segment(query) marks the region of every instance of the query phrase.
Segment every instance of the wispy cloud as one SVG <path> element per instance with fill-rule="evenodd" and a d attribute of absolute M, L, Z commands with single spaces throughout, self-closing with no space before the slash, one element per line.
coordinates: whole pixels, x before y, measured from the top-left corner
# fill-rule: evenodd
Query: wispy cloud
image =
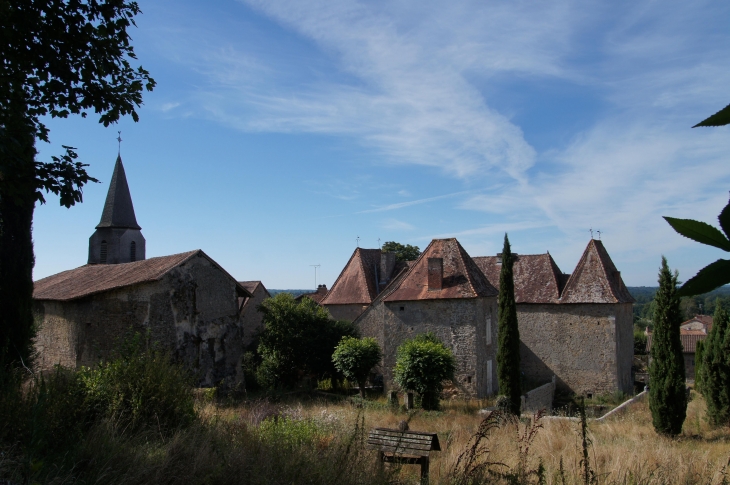
<path fill-rule="evenodd" d="M 392 204 L 358 212 L 359 213 L 371 213 L 389 211 L 395 210 L 416 205 L 424 204 L 430 202 L 454 197 L 470 193 L 470 191 L 463 191 L 459 192 L 432 197 Z"/>
<path fill-rule="evenodd" d="M 383 222 L 382 227 L 384 229 L 395 231 L 411 231 L 416 229 L 416 227 L 409 223 L 395 219 L 389 219 Z"/>

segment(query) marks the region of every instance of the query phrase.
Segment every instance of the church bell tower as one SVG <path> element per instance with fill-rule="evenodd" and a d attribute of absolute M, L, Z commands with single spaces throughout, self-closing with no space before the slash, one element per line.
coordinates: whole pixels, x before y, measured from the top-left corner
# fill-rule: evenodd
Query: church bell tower
<path fill-rule="evenodd" d="M 145 240 L 141 232 L 141 228 L 137 223 L 130 193 L 120 154 L 117 159 L 105 203 L 100 223 L 96 226 L 96 230 L 89 240 L 88 264 L 109 264 L 128 263 L 145 259 Z"/>

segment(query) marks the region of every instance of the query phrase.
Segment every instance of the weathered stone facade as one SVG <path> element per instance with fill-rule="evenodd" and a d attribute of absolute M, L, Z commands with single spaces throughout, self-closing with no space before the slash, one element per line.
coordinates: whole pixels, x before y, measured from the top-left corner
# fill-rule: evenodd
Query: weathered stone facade
<path fill-rule="evenodd" d="M 493 395 L 497 388 L 496 361 L 497 329 L 497 309 L 495 296 L 482 298 L 384 302 L 371 306 L 356 322 L 362 335 L 376 338 L 383 352 L 382 371 L 385 386 L 389 389 L 394 387 L 393 374 L 398 346 L 406 340 L 431 331 L 451 349 L 456 359 L 457 367 L 454 384 L 467 396 L 482 397 Z"/>
<path fill-rule="evenodd" d="M 266 298 L 270 298 L 271 296 L 261 281 L 241 281 L 240 284 L 250 292 L 254 296 L 240 298 L 240 315 L 243 331 L 243 345 L 245 349 L 254 342 L 257 336 L 263 329 L 263 314 L 256 309 Z"/>
<path fill-rule="evenodd" d="M 521 371 L 534 383 L 549 382 L 553 375 L 557 376 L 556 386 L 560 389 L 580 394 L 600 394 L 613 392 L 617 390 L 628 393 L 633 389 L 631 366 L 633 355 L 633 322 L 632 303 L 610 304 L 523 304 L 517 305 L 520 340 Z"/>
<path fill-rule="evenodd" d="M 198 375 L 200 385 L 241 385 L 243 377 L 241 365 L 244 332 L 239 313 L 238 298 L 252 296 L 205 254 L 199 251 L 117 265 L 90 265 L 49 277 L 36 282 L 34 312 L 39 329 L 35 344 L 39 357 L 37 363 L 40 369 L 49 369 L 58 364 L 72 368 L 93 365 L 112 356 L 117 344 L 130 331 L 149 332 L 152 339 L 168 349 Z"/>

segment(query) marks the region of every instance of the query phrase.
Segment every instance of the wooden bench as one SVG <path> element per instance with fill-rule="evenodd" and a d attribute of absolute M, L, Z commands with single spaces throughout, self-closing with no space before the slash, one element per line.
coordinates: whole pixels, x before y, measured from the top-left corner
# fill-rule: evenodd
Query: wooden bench
<path fill-rule="evenodd" d="M 375 428 L 369 431 L 368 444 L 370 448 L 379 450 L 380 463 L 421 464 L 421 483 L 424 485 L 428 484 L 429 466 L 429 451 L 441 451 L 440 444 L 436 433 L 430 433 L 411 431 L 401 431 L 397 429 Z"/>

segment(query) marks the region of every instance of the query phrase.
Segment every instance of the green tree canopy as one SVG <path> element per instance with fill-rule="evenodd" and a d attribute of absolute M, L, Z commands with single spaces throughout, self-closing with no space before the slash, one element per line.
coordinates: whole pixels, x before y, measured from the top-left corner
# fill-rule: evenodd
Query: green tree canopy
<path fill-rule="evenodd" d="M 288 293 L 282 293 L 265 300 L 258 308 L 263 314 L 264 328 L 260 335 L 258 351 L 262 359 L 259 374 L 263 385 L 267 387 L 283 386 L 292 387 L 296 385 L 302 376 L 309 375 L 319 378 L 327 375 L 332 376 L 337 372 L 332 361 L 332 355 L 338 343 L 344 336 L 356 336 L 356 330 L 352 324 L 345 322 L 338 322 L 331 320 L 328 311 L 310 299 L 304 297 L 299 303 Z"/>
<path fill-rule="evenodd" d="M 32 335 L 32 268 L 34 263 L 31 230 L 35 202 L 44 202 L 43 191 L 60 195 L 60 203 L 67 207 L 82 201 L 82 186 L 93 179 L 88 175 L 73 148 L 64 146 L 66 153 L 45 162 L 36 161 L 35 140 L 49 141 L 49 130 L 42 121 L 44 117 L 65 118 L 72 114 L 84 116 L 91 110 L 106 127 L 124 115 L 130 115 L 137 122 L 136 108 L 141 105 L 143 89 L 152 90 L 156 83 L 142 67 L 133 68 L 130 62 L 136 58 L 127 29 L 134 24 L 134 18 L 140 11 L 137 3 L 123 0 L 44 0 L 0 0 L 0 144 L 0 362 L 29 361 Z"/>
<path fill-rule="evenodd" d="M 519 417 L 521 404 L 520 342 L 515 297 L 514 293 L 513 266 L 514 262 L 507 234 L 505 234 L 499 283 L 498 310 L 498 334 L 497 367 L 499 393 L 507 397 L 509 401 L 509 411 Z"/>
<path fill-rule="evenodd" d="M 361 398 L 365 399 L 365 384 L 371 370 L 379 363 L 382 356 L 381 350 L 376 340 L 370 337 L 359 339 L 347 336 L 343 338 L 337 346 L 332 356 L 332 360 L 336 368 L 340 372 L 348 379 L 358 383 Z"/>
<path fill-rule="evenodd" d="M 388 241 L 383 244 L 381 248 L 383 252 L 395 252 L 397 261 L 414 261 L 420 256 L 421 252 L 418 246 L 413 246 L 409 244 L 405 245 L 392 241 Z"/>
<path fill-rule="evenodd" d="M 652 359 L 649 369 L 649 402 L 654 428 L 658 433 L 674 436 L 680 433 L 686 416 L 687 399 L 685 387 L 685 371 L 679 327 L 682 321 L 677 285 L 678 274 L 670 272 L 666 259 L 662 256 L 662 264 L 659 274 L 659 289 L 655 297 L 656 302 L 653 337 L 651 352 Z"/>
<path fill-rule="evenodd" d="M 705 398 L 707 406 L 707 413 L 710 423 L 717 426 L 730 425 L 730 356 L 727 352 L 730 345 L 730 318 L 724 307 L 718 303 L 713 318 L 713 327 L 703 345 L 702 358 L 699 371 L 700 372 L 701 390 Z"/>
<path fill-rule="evenodd" d="M 403 389 L 417 392 L 421 399 L 422 408 L 429 410 L 438 409 L 439 396 L 443 388 L 443 380 L 453 380 L 455 369 L 455 360 L 451 350 L 442 343 L 432 332 L 419 335 L 412 339 L 407 340 L 398 348 L 396 364 L 394 371 L 394 378 L 397 384 Z"/>

